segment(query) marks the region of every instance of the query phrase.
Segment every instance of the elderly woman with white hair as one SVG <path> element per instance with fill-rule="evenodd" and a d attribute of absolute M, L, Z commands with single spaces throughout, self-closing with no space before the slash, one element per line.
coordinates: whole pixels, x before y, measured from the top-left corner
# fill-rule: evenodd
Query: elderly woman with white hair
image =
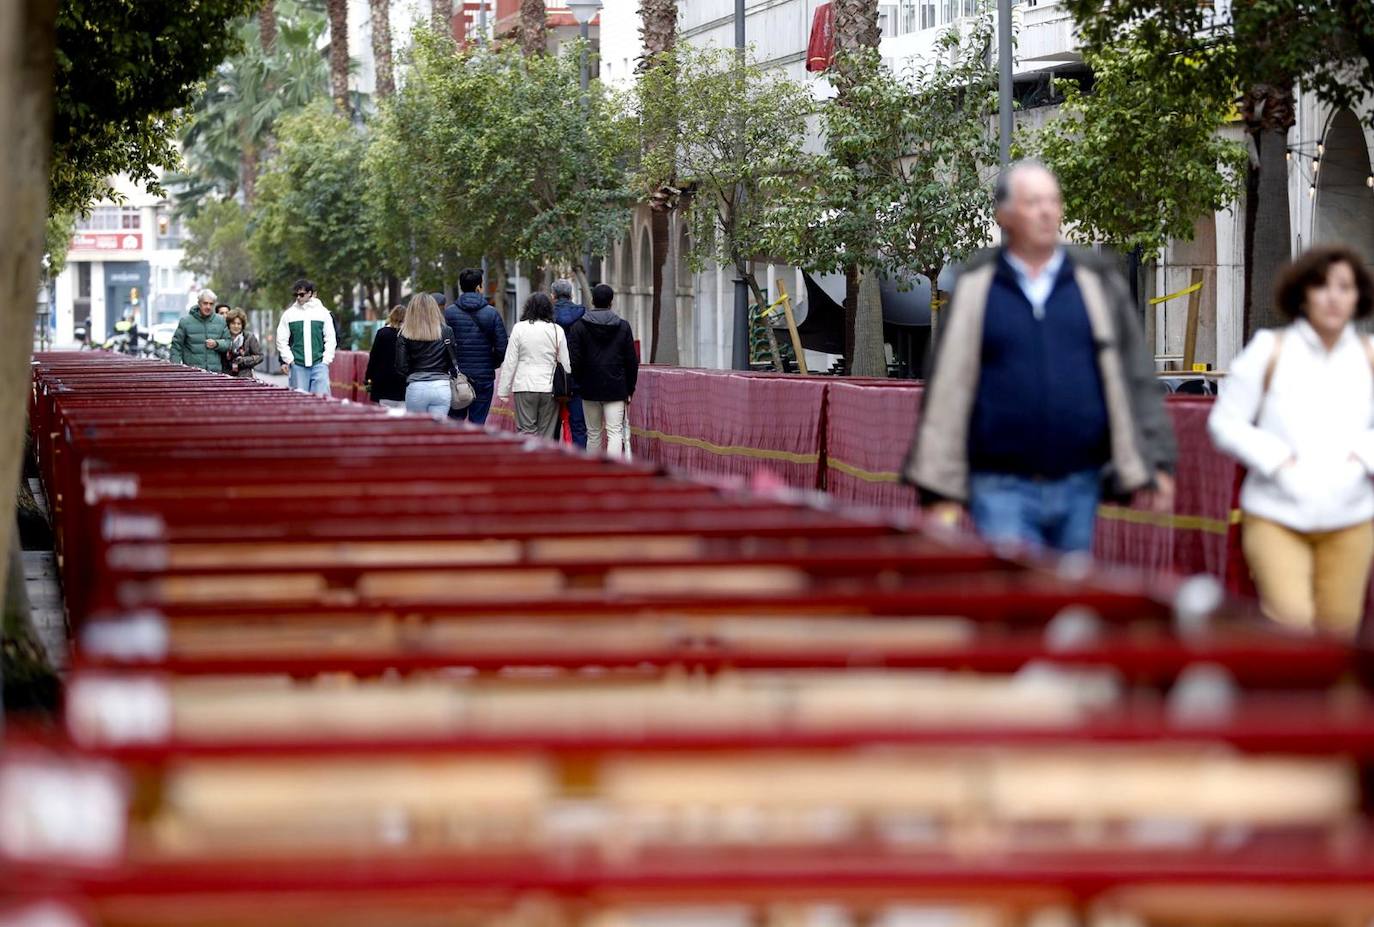
<path fill-rule="evenodd" d="M 170 357 L 172 362 L 216 373 L 224 373 L 223 357 L 232 348 L 232 339 L 223 316 L 215 312 L 216 294 L 207 288 L 200 291 L 196 304 L 180 320 L 171 342 Z"/>

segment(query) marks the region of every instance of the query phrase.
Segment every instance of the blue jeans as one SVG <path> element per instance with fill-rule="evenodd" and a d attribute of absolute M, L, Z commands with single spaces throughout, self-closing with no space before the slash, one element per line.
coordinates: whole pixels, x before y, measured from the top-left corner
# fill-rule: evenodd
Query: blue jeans
<path fill-rule="evenodd" d="M 1096 514 L 1100 496 L 1100 474 L 1094 470 L 1080 472 L 1056 479 L 1040 479 L 1010 474 L 973 473 L 970 480 L 970 515 L 980 536 L 991 543 L 1014 543 L 1061 552 L 1091 552 Z"/>
<path fill-rule="evenodd" d="M 420 413 L 427 414 L 436 421 L 442 420 L 448 416 L 451 399 L 451 389 L 448 379 L 433 380 L 412 382 L 407 385 L 406 394 L 406 412 L 411 413 Z"/>
<path fill-rule="evenodd" d="M 489 416 L 490 409 L 494 396 L 494 383 L 481 384 L 473 382 L 475 397 L 474 402 L 465 409 L 450 411 L 448 417 L 458 420 L 465 420 L 476 425 L 483 425 Z"/>
<path fill-rule="evenodd" d="M 308 367 L 295 363 L 291 364 L 288 370 L 288 381 L 291 389 L 323 396 L 331 396 L 328 366 L 322 362 Z"/>

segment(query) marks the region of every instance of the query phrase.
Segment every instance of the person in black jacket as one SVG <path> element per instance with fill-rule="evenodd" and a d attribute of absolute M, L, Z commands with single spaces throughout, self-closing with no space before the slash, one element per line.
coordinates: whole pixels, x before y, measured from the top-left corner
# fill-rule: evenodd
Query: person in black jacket
<path fill-rule="evenodd" d="M 429 414 L 436 422 L 445 419 L 450 408 L 451 394 L 449 379 L 453 371 L 449 330 L 432 296 L 422 293 L 412 297 L 407 307 L 404 321 L 396 340 L 395 357 L 396 373 L 406 381 L 405 402 L 407 412 Z"/>
<path fill-rule="evenodd" d="M 391 310 L 386 325 L 376 331 L 370 353 L 365 379 L 369 394 L 373 401 L 392 408 L 405 408 L 406 381 L 396 371 L 396 342 L 405 317 L 405 306 L 397 305 Z"/>
<path fill-rule="evenodd" d="M 444 311 L 444 317 L 452 332 L 458 365 L 475 389 L 475 401 L 465 409 L 450 412 L 450 416 L 480 425 L 486 422 L 494 394 L 496 369 L 500 367 L 507 351 L 508 337 L 502 318 L 479 291 L 483 281 L 483 272 L 479 269 L 469 268 L 459 274 L 461 296 Z"/>
<path fill-rule="evenodd" d="M 585 316 L 587 310 L 584 306 L 573 302 L 572 298 L 574 287 L 571 280 L 561 279 L 555 281 L 551 286 L 550 291 L 554 301 L 555 321 L 570 335 L 572 326 Z M 574 374 L 571 385 L 572 394 L 567 403 L 568 421 L 573 442 L 580 447 L 585 448 L 588 442 L 588 433 L 582 401 L 582 394 Z M 560 421 L 559 432 L 560 437 L 562 425 Z"/>
<path fill-rule="evenodd" d="M 569 334 L 569 345 L 574 378 L 580 387 L 587 427 L 588 449 L 594 453 L 601 452 L 603 433 L 607 442 L 606 453 L 614 457 L 628 456 L 627 404 L 632 400 L 636 385 L 639 363 L 631 326 L 611 309 L 615 293 L 610 285 L 600 284 L 592 289 L 593 308 L 572 325 Z"/>

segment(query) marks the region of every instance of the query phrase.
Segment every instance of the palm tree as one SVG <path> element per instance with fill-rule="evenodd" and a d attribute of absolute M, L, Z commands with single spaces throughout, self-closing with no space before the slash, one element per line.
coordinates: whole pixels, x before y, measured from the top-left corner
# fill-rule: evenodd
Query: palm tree
<path fill-rule="evenodd" d="M 347 0 L 327 0 L 327 8 L 330 32 L 329 57 L 331 92 L 335 107 L 341 113 L 346 115 L 350 112 L 348 82 L 349 61 L 347 23 Z"/>
<path fill-rule="evenodd" d="M 242 190 L 246 201 L 252 203 L 260 161 L 270 146 L 273 126 L 282 115 L 302 107 L 326 91 L 328 75 L 324 60 L 316 49 L 325 28 L 325 19 L 302 4 L 282 2 L 274 13 L 270 31 L 264 28 L 261 20 L 240 26 L 243 51 L 223 64 L 194 105 L 181 141 L 188 172 L 166 178 L 178 189 L 178 198 L 184 211 L 194 212 L 202 198 L 212 193 L 224 197 Z"/>
<path fill-rule="evenodd" d="M 650 193 L 652 260 L 651 363 L 675 364 L 679 363 L 676 309 L 676 261 L 669 261 L 671 220 L 677 197 L 675 178 L 671 177 Z M 639 11 L 641 21 L 640 32 L 645 53 L 639 64 L 640 72 L 673 67 L 669 55 L 675 44 L 677 29 L 677 0 L 641 0 Z M 653 145 L 672 145 L 672 140 L 659 138 L 648 141 Z"/>
<path fill-rule="evenodd" d="M 859 79 L 862 56 L 870 54 L 878 48 L 881 37 L 878 21 L 878 0 L 833 0 L 833 31 L 835 46 L 834 82 L 838 91 L 836 103 L 842 106 L 849 105 L 849 91 Z M 845 319 L 845 356 L 851 375 L 886 376 L 885 357 L 881 347 L 883 343 L 881 301 L 875 297 L 860 302 L 861 272 L 857 264 L 845 268 L 846 290 L 844 301 Z M 856 349 L 863 345 L 862 357 Z"/>
<path fill-rule="evenodd" d="M 540 55 L 546 53 L 547 47 L 546 22 L 547 18 L 545 0 L 520 0 L 519 40 L 524 56 Z"/>
<path fill-rule="evenodd" d="M 376 71 L 376 94 L 379 99 L 386 99 L 394 94 L 395 87 L 390 26 L 390 0 L 370 0 L 372 32 L 372 46 Z"/>
<path fill-rule="evenodd" d="M 452 0 L 431 0 L 431 26 L 436 35 L 446 37 L 452 37 L 452 19 L 453 5 Z"/>
<path fill-rule="evenodd" d="M 277 35 L 277 26 L 275 0 L 267 0 L 259 12 L 259 29 L 262 47 L 266 53 L 271 54 Z"/>

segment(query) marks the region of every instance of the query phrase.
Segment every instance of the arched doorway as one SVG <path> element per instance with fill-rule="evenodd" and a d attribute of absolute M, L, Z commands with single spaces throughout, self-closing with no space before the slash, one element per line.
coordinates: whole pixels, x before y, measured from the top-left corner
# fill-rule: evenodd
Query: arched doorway
<path fill-rule="evenodd" d="M 1355 249 L 1369 262 L 1374 262 L 1374 190 L 1367 184 L 1371 173 L 1370 153 L 1360 122 L 1350 109 L 1341 109 L 1335 113 L 1328 127 L 1316 179 L 1317 189 L 1313 240 L 1318 243 L 1343 244 Z"/>

